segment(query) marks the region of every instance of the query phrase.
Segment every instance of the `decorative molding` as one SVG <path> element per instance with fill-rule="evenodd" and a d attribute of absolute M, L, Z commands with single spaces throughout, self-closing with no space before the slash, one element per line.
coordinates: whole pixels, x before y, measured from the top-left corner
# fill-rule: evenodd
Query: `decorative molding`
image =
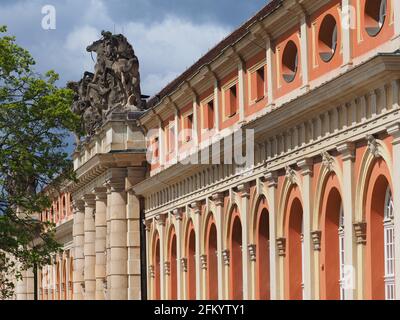
<path fill-rule="evenodd" d="M 334 171 L 334 159 L 327 151 L 323 151 L 321 154 L 322 158 L 322 162 L 323 166 L 325 166 L 330 173 Z"/>
<path fill-rule="evenodd" d="M 254 244 L 250 244 L 249 246 L 248 244 L 249 256 L 250 261 L 256 261 L 256 245 Z"/>
<path fill-rule="evenodd" d="M 294 184 L 295 182 L 295 177 L 296 175 L 295 170 L 288 165 L 286 165 L 285 168 L 286 173 L 285 174 L 286 177 L 291 184 Z"/>
<path fill-rule="evenodd" d="M 172 212 L 172 214 L 175 218 L 176 221 L 182 221 L 183 217 L 183 210 L 179 208 L 178 209 L 174 209 Z"/>
<path fill-rule="evenodd" d="M 169 261 L 165 261 L 167 262 L 164 262 L 164 274 L 167 276 L 169 276 L 171 272 L 171 265 Z"/>
<path fill-rule="evenodd" d="M 285 257 L 286 255 L 286 238 L 281 237 L 281 238 L 276 239 L 276 243 L 278 252 L 278 256 Z"/>
<path fill-rule="evenodd" d="M 187 258 L 181 258 L 180 262 L 181 262 L 182 271 L 185 272 L 187 272 L 188 268 L 187 267 Z"/>
<path fill-rule="evenodd" d="M 83 200 L 73 200 L 72 202 L 73 214 L 74 214 L 78 212 L 84 213 L 84 204 L 85 204 Z"/>
<path fill-rule="evenodd" d="M 366 137 L 366 138 L 368 142 L 368 149 L 371 154 L 376 158 L 382 157 L 381 156 L 379 148 L 379 144 L 375 137 L 373 135 L 369 134 Z"/>
<path fill-rule="evenodd" d="M 158 214 L 155 218 L 155 220 L 158 226 L 165 226 L 167 215 L 168 214 Z"/>
<path fill-rule="evenodd" d="M 314 251 L 320 251 L 321 249 L 321 231 L 317 230 L 318 231 L 312 231 L 311 234 L 312 240 Z"/>
<path fill-rule="evenodd" d="M 207 255 L 201 255 L 200 258 L 201 265 L 201 269 L 206 270 L 207 270 Z"/>
<path fill-rule="evenodd" d="M 278 185 L 278 175 L 276 171 L 272 171 L 274 172 L 267 172 L 264 177 L 264 181 L 266 181 L 269 188 L 270 187 L 275 187 L 275 189 Z"/>
<path fill-rule="evenodd" d="M 148 270 L 150 278 L 155 278 L 155 269 L 153 265 L 149 265 Z"/>
<path fill-rule="evenodd" d="M 353 224 L 355 234 L 356 238 L 356 243 L 365 245 L 366 243 L 366 229 L 367 225 L 366 222 L 358 222 Z"/>
<path fill-rule="evenodd" d="M 229 249 L 226 249 L 222 251 L 223 261 L 223 262 L 225 266 L 229 266 L 230 264 L 230 253 Z"/>
<path fill-rule="evenodd" d="M 237 186 L 237 190 L 240 194 L 240 197 L 245 198 L 249 198 L 250 196 L 250 184 L 248 183 L 244 183 Z"/>
<path fill-rule="evenodd" d="M 302 170 L 302 175 L 304 176 L 308 175 L 312 175 L 313 173 L 313 159 L 311 158 L 305 158 L 297 163 L 297 164 Z"/>
<path fill-rule="evenodd" d="M 152 222 L 153 221 L 149 220 L 142 219 L 142 222 L 145 227 L 145 230 L 146 232 L 150 232 Z"/>
<path fill-rule="evenodd" d="M 400 122 L 399 122 L 392 124 L 387 127 L 387 133 L 393 137 L 394 138 L 392 144 L 395 145 L 400 143 Z"/>
<path fill-rule="evenodd" d="M 200 214 L 201 212 L 201 202 L 199 201 L 194 201 L 196 202 L 192 202 L 190 205 L 190 206 L 193 210 L 194 214 Z"/>
<path fill-rule="evenodd" d="M 212 201 L 214 202 L 217 207 L 222 207 L 224 204 L 224 193 L 220 192 L 218 193 L 216 193 L 211 196 Z"/>
<path fill-rule="evenodd" d="M 354 160 L 355 158 L 355 144 L 352 142 L 347 142 L 338 146 L 337 147 L 337 151 L 341 153 L 342 155 L 342 159 L 343 161 L 350 160 Z"/>

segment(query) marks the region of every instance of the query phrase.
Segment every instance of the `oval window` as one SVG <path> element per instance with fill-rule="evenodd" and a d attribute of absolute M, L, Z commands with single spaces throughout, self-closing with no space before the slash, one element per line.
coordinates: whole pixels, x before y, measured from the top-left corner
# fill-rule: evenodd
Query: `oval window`
<path fill-rule="evenodd" d="M 365 6 L 364 18 L 365 24 L 365 29 L 369 36 L 374 37 L 378 35 L 384 25 L 386 19 L 387 11 L 387 0 L 367 0 Z"/>
<path fill-rule="evenodd" d="M 288 83 L 292 82 L 295 79 L 298 67 L 298 50 L 296 44 L 292 41 L 290 40 L 286 45 L 286 46 L 283 53 L 282 64 L 282 72 L 284 80 Z"/>
<path fill-rule="evenodd" d="M 320 58 L 325 62 L 329 62 L 333 57 L 336 51 L 337 47 L 338 35 L 338 31 L 337 24 L 335 18 L 331 15 L 326 15 L 323 20 L 320 27 L 318 38 L 318 45 Z"/>

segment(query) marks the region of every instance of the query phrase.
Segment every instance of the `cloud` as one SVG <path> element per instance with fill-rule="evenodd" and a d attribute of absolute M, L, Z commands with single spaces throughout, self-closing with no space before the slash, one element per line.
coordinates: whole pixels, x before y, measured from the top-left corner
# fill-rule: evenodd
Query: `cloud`
<path fill-rule="evenodd" d="M 134 48 L 140 62 L 142 83 L 142 91 L 149 95 L 154 95 L 182 72 L 196 61 L 221 39 L 228 34 L 231 28 L 225 25 L 207 20 L 195 21 L 190 19 L 188 15 L 178 16 L 165 9 L 165 13 L 151 20 L 135 19 L 119 21 L 111 12 L 115 13 L 115 9 L 104 1 L 98 0 L 83 1 L 70 0 L 56 4 L 57 26 L 56 30 L 42 30 L 41 25 L 41 7 L 46 4 L 46 0 L 34 0 L 29 2 L 23 1 L 7 4 L 0 13 L 0 20 L 11 26 L 9 31 L 17 36 L 17 41 L 31 52 L 37 62 L 37 70 L 42 73 L 50 69 L 56 70 L 60 75 L 60 85 L 64 85 L 67 81 L 80 79 L 84 71 L 93 71 L 94 64 L 91 55 L 86 52 L 86 46 L 98 39 L 102 29 L 123 33 Z M 158 2 L 144 2 L 136 1 L 137 6 L 145 6 L 148 12 Z M 136 18 L 138 12 L 131 15 Z"/>

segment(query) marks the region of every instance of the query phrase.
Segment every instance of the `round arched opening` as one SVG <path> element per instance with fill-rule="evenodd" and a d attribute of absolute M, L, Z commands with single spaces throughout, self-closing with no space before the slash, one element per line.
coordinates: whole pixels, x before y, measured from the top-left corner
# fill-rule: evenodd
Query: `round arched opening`
<path fill-rule="evenodd" d="M 218 300 L 218 272 L 217 249 L 217 230 L 214 222 L 210 224 L 208 239 L 208 249 L 207 253 L 208 257 L 208 266 L 207 270 L 208 274 L 208 281 L 207 285 L 208 291 L 208 300 Z"/>
<path fill-rule="evenodd" d="M 333 57 L 335 53 L 337 48 L 338 36 L 338 31 L 337 24 L 335 19 L 332 15 L 328 14 L 324 18 L 321 24 L 318 37 L 318 45 L 319 53 L 321 60 L 325 62 L 329 62 Z"/>
<path fill-rule="evenodd" d="M 170 243 L 170 295 L 170 300 L 176 300 L 177 298 L 177 244 L 175 232 L 173 232 Z"/>
<path fill-rule="evenodd" d="M 233 221 L 231 233 L 231 277 L 232 281 L 231 300 L 243 300 L 243 278 L 242 271 L 243 273 L 242 260 L 242 228 L 240 219 L 237 215 Z"/>
<path fill-rule="evenodd" d="M 154 299 L 156 300 L 160 300 L 161 298 L 160 274 L 161 270 L 160 261 L 160 241 L 158 237 L 157 236 L 155 243 L 154 262 L 154 278 L 155 276 L 154 283 Z"/>
<path fill-rule="evenodd" d="M 364 15 L 365 30 L 369 36 L 374 37 L 378 35 L 382 29 L 386 20 L 387 12 L 387 0 L 366 0 L 365 6 Z"/>
<path fill-rule="evenodd" d="M 258 224 L 257 241 L 257 255 L 256 255 L 258 263 L 257 267 L 258 279 L 258 298 L 262 300 L 270 300 L 270 252 L 269 243 L 270 239 L 269 234 L 269 215 L 268 210 L 264 208 L 261 212 L 259 218 Z"/>
<path fill-rule="evenodd" d="M 292 41 L 290 40 L 286 45 L 284 51 L 283 50 L 282 63 L 282 69 L 283 79 L 288 83 L 292 82 L 295 78 L 297 73 L 298 67 L 298 50 L 296 44 Z"/>
<path fill-rule="evenodd" d="M 303 230 L 303 210 L 302 205 L 299 199 L 296 197 L 293 201 L 290 209 L 288 237 L 288 268 L 289 274 L 288 273 L 289 282 L 289 299 L 294 300 L 301 300 L 303 297 L 303 291 L 304 287 L 303 280 L 303 259 L 304 253 Z"/>
<path fill-rule="evenodd" d="M 193 229 L 191 229 L 189 235 L 188 239 L 187 260 L 187 279 L 188 295 L 188 299 L 191 300 L 195 300 L 196 298 L 196 270 L 195 263 L 196 265 L 195 253 L 196 255 L 195 246 L 195 233 Z"/>

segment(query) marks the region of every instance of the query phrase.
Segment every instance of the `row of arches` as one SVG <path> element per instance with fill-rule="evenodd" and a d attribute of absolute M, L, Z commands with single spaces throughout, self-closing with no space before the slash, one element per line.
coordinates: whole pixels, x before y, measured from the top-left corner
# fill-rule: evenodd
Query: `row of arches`
<path fill-rule="evenodd" d="M 314 197 L 317 199 L 311 224 L 312 234 L 309 238 L 311 250 L 318 251 L 317 262 L 313 261 L 315 253 L 306 256 L 304 197 L 300 179 L 289 184 L 284 201 L 284 214 L 281 221 L 277 220 L 281 227 L 277 227 L 277 238 L 284 238 L 284 254 L 271 255 L 271 212 L 268 199 L 263 193 L 258 196 L 252 216 L 255 220 L 253 237 L 255 254 L 254 265 L 254 298 L 265 300 L 271 299 L 271 277 L 278 276 L 271 273 L 271 265 L 276 263 L 275 259 L 283 259 L 283 298 L 288 299 L 304 299 L 305 263 L 316 265 L 313 277 L 317 280 L 319 299 L 345 299 L 345 293 L 354 283 L 355 279 L 349 279 L 349 268 L 355 268 L 346 264 L 346 255 L 345 234 L 347 227 L 354 236 L 351 244 L 355 247 L 359 244 L 356 238 L 361 237 L 364 250 L 363 263 L 365 288 L 363 297 L 373 299 L 395 299 L 395 260 L 393 188 L 389 167 L 383 158 L 374 158 L 367 170 L 367 181 L 359 209 L 365 230 L 358 236 L 355 225 L 345 224 L 346 214 L 344 206 L 343 184 L 339 170 L 326 170 L 321 179 L 321 192 Z M 244 260 L 243 255 L 243 242 L 242 217 L 239 206 L 234 204 L 228 212 L 228 224 L 223 252 L 218 250 L 218 229 L 214 214 L 210 213 L 206 221 L 203 253 L 207 256 L 207 262 L 204 299 L 218 300 L 220 286 L 229 287 L 227 298 L 237 300 L 243 298 L 243 285 L 247 281 L 243 271 Z M 196 259 L 196 232 L 193 221 L 189 219 L 185 233 L 182 256 L 187 260 L 183 270 L 185 298 L 192 300 L 196 298 Z M 178 262 L 178 241 L 175 228 L 173 225 L 167 243 L 166 260 L 170 262 L 170 271 L 167 298 L 178 299 Z M 155 267 L 154 274 L 155 279 L 152 298 L 161 299 L 160 275 L 162 271 L 160 257 L 160 239 L 156 230 L 151 262 Z M 229 267 L 227 276 L 218 276 L 218 254 L 223 255 Z M 353 216 L 349 219 L 355 223 L 359 218 Z M 355 277 L 355 273 L 350 273 L 350 277 Z M 221 280 L 230 284 L 222 284 Z"/>

